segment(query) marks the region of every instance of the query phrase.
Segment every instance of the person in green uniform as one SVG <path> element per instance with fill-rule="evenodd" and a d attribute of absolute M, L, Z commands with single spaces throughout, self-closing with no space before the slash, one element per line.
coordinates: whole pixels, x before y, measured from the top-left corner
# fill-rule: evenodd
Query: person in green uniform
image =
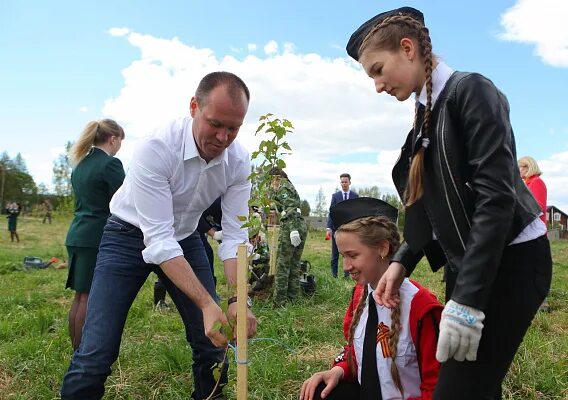
<path fill-rule="evenodd" d="M 307 235 L 307 226 L 300 211 L 300 197 L 287 175 L 282 169 L 275 167 L 268 172 L 272 177 L 272 207 L 276 210 L 280 220 L 280 226 L 276 266 L 275 287 L 273 301 L 276 306 L 282 306 L 287 301 L 294 301 L 300 291 L 300 285 L 299 281 L 301 273 L 300 266 L 300 261 Z"/>
<path fill-rule="evenodd" d="M 11 240 L 13 243 L 15 238 L 18 242 L 20 241 L 19 236 L 17 232 L 17 220 L 21 210 L 17 202 L 9 203 L 6 209 L 8 222 L 8 229 L 11 236 Z"/>
<path fill-rule="evenodd" d="M 268 243 L 262 239 L 258 228 L 254 229 L 249 228 L 249 242 L 252 247 L 252 254 L 250 263 L 252 267 L 251 274 L 249 280 L 249 284 L 253 285 L 251 291 L 253 292 L 260 292 L 270 286 L 269 273 L 270 267 L 269 263 L 270 259 L 270 253 Z"/>
<path fill-rule="evenodd" d="M 67 248 L 69 258 L 68 262 L 69 270 L 66 287 L 76 291 L 69 315 L 69 332 L 74 351 L 78 348 L 81 338 L 86 312 L 88 295 L 90 290 L 99 246 L 106 220 L 110 214 L 109 203 L 114 193 L 122 184 L 125 174 L 121 161 L 114 157 L 121 147 L 121 143 L 125 136 L 123 129 L 112 119 L 89 122 L 70 151 L 71 164 L 74 166 L 71 177 L 71 181 L 75 197 L 75 207 L 74 218 L 70 226 L 65 243 Z"/>

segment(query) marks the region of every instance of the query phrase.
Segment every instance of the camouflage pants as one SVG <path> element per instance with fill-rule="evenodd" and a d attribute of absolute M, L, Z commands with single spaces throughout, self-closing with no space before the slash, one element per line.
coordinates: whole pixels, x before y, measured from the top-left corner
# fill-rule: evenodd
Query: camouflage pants
<path fill-rule="evenodd" d="M 291 244 L 290 237 L 290 226 L 284 222 L 280 226 L 276 266 L 275 287 L 273 299 L 275 305 L 282 305 L 288 300 L 292 301 L 299 295 L 300 289 L 300 284 L 299 282 L 301 273 L 300 268 L 300 261 L 307 236 L 307 225 L 302 221 L 298 230 L 301 240 L 299 247 L 295 247 Z"/>

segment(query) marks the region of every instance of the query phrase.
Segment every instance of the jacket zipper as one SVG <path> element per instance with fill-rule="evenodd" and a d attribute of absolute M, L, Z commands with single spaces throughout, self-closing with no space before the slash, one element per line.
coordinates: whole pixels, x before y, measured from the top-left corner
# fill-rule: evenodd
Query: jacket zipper
<path fill-rule="evenodd" d="M 460 201 L 462 207 L 465 211 L 463 204 L 458 192 L 449 167 L 449 163 L 447 157 L 444 144 L 445 142 L 445 115 L 446 111 L 444 107 L 437 123 L 437 130 L 441 132 L 441 136 L 439 146 L 441 149 L 439 156 L 439 164 L 446 201 L 451 215 L 454 226 L 464 250 L 465 251 L 466 247 L 460 231 L 458 227 L 452 207 L 450 202 L 445 178 L 443 173 L 442 154 L 443 154 L 447 170 L 452 182 L 457 196 Z M 469 225 L 469 221 L 466 215 L 466 219 Z M 441 129 L 440 128 L 440 123 L 442 124 Z"/>

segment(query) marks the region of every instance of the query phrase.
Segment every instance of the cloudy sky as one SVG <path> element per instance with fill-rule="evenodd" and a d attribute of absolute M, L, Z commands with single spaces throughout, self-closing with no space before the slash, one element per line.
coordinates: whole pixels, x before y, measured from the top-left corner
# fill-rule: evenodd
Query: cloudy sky
<path fill-rule="evenodd" d="M 250 87 L 252 98 L 247 118 L 238 139 L 252 152 L 260 139 L 253 135 L 260 116 L 269 112 L 293 122 L 296 131 L 288 138 L 294 153 L 287 158 L 288 173 L 301 195 L 312 203 L 321 187 L 329 200 L 342 172 L 350 172 L 354 187 L 377 185 L 383 193 L 395 191 L 389 174 L 412 121 L 412 99 L 402 104 L 386 95 L 376 95 L 373 84 L 354 61 L 347 58 L 344 48 L 351 33 L 363 22 L 381 11 L 407 5 L 423 10 L 432 37 L 434 52 L 454 69 L 479 72 L 492 79 L 508 97 L 519 156 L 530 155 L 538 160 L 549 191 L 549 202 L 568 212 L 568 115 L 566 103 L 568 73 L 568 0 L 406 1 L 257 1 L 110 1 L 86 2 L 68 1 L 0 1 L 0 111 L 2 146 L 12 157 L 21 152 L 36 182 L 51 185 L 53 162 L 67 141 L 75 139 L 89 120 L 113 117 L 125 128 L 127 137 L 119 156 L 127 167 L 137 140 L 170 119 L 188 114 L 188 103 L 201 76 L 215 70 L 229 70 L 241 76 Z"/>

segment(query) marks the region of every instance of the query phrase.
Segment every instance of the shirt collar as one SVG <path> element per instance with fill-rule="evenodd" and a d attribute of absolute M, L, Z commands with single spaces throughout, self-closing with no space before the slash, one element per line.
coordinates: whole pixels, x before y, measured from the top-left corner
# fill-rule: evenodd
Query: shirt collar
<path fill-rule="evenodd" d="M 432 73 L 432 108 L 436 102 L 438 97 L 444 88 L 454 71 L 454 70 L 444 63 L 439 60 L 438 64 Z M 427 101 L 426 85 L 425 84 L 416 100 L 425 106 Z"/>
<path fill-rule="evenodd" d="M 110 155 L 106 150 L 102 148 L 97 146 L 93 146 L 92 150 L 90 151 L 95 151 L 93 150 L 97 149 L 101 151 L 110 156 Z"/>
<path fill-rule="evenodd" d="M 193 118 L 186 117 L 183 122 L 184 136 L 184 161 L 192 159 L 196 157 L 201 158 L 196 144 L 193 135 L 192 126 Z M 208 164 L 208 166 L 218 165 L 223 160 L 227 166 L 228 164 L 228 149 L 225 149 L 220 155 L 211 160 Z"/>

